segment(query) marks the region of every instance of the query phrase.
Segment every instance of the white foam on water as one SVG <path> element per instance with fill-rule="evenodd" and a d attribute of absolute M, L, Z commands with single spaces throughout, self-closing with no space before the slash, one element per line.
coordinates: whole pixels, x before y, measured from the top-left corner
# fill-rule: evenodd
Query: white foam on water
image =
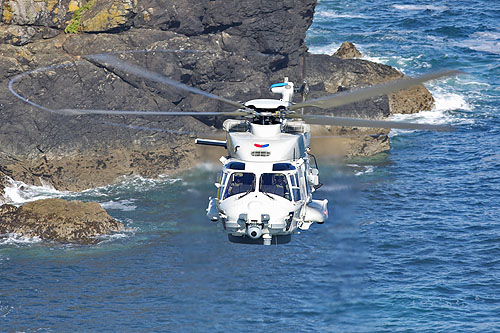
<path fill-rule="evenodd" d="M 412 69 L 421 69 L 425 70 L 431 68 L 432 65 L 420 59 L 424 56 L 422 54 L 415 56 L 406 57 L 394 55 L 395 56 L 375 56 L 363 51 L 360 47 L 360 51 L 364 54 L 363 59 L 366 60 L 387 65 L 394 67 L 401 72 L 404 73 L 406 68 L 409 67 Z"/>
<path fill-rule="evenodd" d="M 155 179 L 151 179 L 138 176 L 124 178 L 122 182 L 86 190 L 82 191 L 81 193 L 68 191 L 62 191 L 56 190 L 51 184 L 44 184 L 44 186 L 28 185 L 21 181 L 17 181 L 7 178 L 7 185 L 4 190 L 5 194 L 0 199 L 0 204 L 11 204 L 17 206 L 33 201 L 44 199 L 65 197 L 64 198 L 73 197 L 78 198 L 84 196 L 102 197 L 103 198 L 109 197 L 113 193 L 127 193 L 131 190 L 142 192 L 148 191 L 155 187 L 167 184 L 171 184 L 183 180 L 180 178 L 171 178 L 165 174 Z M 105 201 L 101 204 L 105 209 L 117 209 L 125 211 L 131 211 L 137 208 L 133 203 L 133 199 L 129 200 Z"/>
<path fill-rule="evenodd" d="M 424 5 L 404 5 L 394 4 L 396 5 L 392 5 L 392 7 L 398 10 L 409 11 L 421 11 L 428 10 L 441 11 L 445 11 L 449 9 L 449 7 L 447 6 Z"/>
<path fill-rule="evenodd" d="M 357 164 L 348 164 L 346 165 L 350 167 L 353 169 L 355 177 L 356 176 L 358 176 L 366 174 L 373 173 L 375 169 L 375 167 L 371 165 L 362 166 Z"/>
<path fill-rule="evenodd" d="M 23 245 L 34 244 L 42 242 L 42 240 L 38 237 L 30 237 L 22 236 L 21 234 L 13 233 L 9 233 L 0 236 L 0 245 Z"/>
<path fill-rule="evenodd" d="M 321 46 L 313 46 L 309 47 L 309 52 L 313 53 L 314 54 L 327 54 L 331 55 L 332 54 L 339 48 L 341 44 L 335 42 L 327 45 Z"/>
<path fill-rule="evenodd" d="M 435 111 L 443 111 L 460 110 L 464 110 L 468 111 L 472 110 L 472 107 L 466 100 L 463 96 L 453 92 L 447 92 L 442 89 L 434 88 L 431 92 L 434 97 L 435 101 Z"/>
<path fill-rule="evenodd" d="M 104 209 L 109 210 L 133 211 L 138 207 L 134 204 L 135 199 L 123 199 L 125 200 L 113 201 L 101 202 L 100 204 Z"/>
<path fill-rule="evenodd" d="M 18 206 L 28 202 L 37 200 L 60 197 L 70 195 L 72 192 L 64 191 L 59 191 L 55 189 L 52 185 L 46 183 L 42 186 L 28 185 L 21 181 L 16 181 L 8 178 L 8 183 L 4 190 L 5 194 L 3 200 L 0 200 L 0 202 L 11 204 Z"/>
<path fill-rule="evenodd" d="M 438 86 L 429 88 L 435 100 L 435 107 L 430 111 L 423 111 L 418 113 L 408 114 L 395 114 L 391 116 L 391 121 L 399 121 L 415 123 L 420 123 L 438 125 L 446 125 L 444 124 L 454 125 L 471 124 L 475 122 L 471 119 L 462 117 L 454 111 L 470 111 L 474 108 L 466 101 L 465 97 L 453 91 L 449 91 L 449 86 L 445 89 Z M 412 130 L 406 130 L 392 129 L 389 134 L 390 137 L 405 133 L 415 132 Z"/>
<path fill-rule="evenodd" d="M 355 171 L 354 174 L 355 176 L 359 176 L 367 174 L 373 173 L 375 169 L 375 167 L 370 165 L 366 165 L 368 166 L 363 166 L 361 170 Z"/>
<path fill-rule="evenodd" d="M 367 16 L 360 14 L 348 14 L 338 13 L 337 11 L 331 10 L 326 10 L 324 11 L 318 11 L 315 15 L 314 19 L 320 21 L 325 18 L 327 19 L 344 18 L 360 18 L 364 19 L 368 18 Z"/>
<path fill-rule="evenodd" d="M 171 178 L 167 175 L 161 175 L 154 179 L 142 177 L 142 176 L 135 175 L 133 176 L 124 176 L 120 178 L 122 180 L 117 183 L 112 184 L 99 187 L 93 189 L 89 189 L 82 192 L 83 194 L 87 194 L 92 196 L 96 196 L 107 197 L 111 193 L 127 193 L 131 191 L 145 192 L 150 190 L 158 186 L 166 185 L 175 183 L 182 180 L 182 178 Z"/>
<path fill-rule="evenodd" d="M 469 39 L 463 41 L 456 44 L 459 46 L 465 47 L 476 51 L 485 52 L 495 54 L 500 54 L 500 32 L 476 32 L 469 36 Z"/>
<path fill-rule="evenodd" d="M 101 242 L 99 243 L 107 243 L 112 242 L 116 240 L 127 238 L 134 234 L 134 231 L 136 230 L 129 229 L 128 228 L 127 233 L 117 233 L 105 235 L 103 235 L 96 238 Z"/>

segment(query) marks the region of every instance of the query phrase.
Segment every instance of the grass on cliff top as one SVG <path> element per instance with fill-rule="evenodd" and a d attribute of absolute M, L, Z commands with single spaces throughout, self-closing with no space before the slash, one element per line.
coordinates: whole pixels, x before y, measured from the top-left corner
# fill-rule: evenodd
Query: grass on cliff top
<path fill-rule="evenodd" d="M 68 34 L 75 34 L 81 31 L 81 18 L 84 12 L 91 9 L 95 1 L 96 0 L 93 0 L 79 8 L 74 12 L 73 17 L 64 31 Z"/>

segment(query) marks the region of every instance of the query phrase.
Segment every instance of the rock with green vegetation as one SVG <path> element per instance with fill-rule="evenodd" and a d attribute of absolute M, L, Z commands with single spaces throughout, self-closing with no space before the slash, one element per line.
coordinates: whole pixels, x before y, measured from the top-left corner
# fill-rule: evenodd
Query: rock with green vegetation
<path fill-rule="evenodd" d="M 99 204 L 94 202 L 66 201 L 62 199 L 45 199 L 27 203 L 20 207 L 7 204 L 0 206 L 0 234 L 6 234 L 13 233 L 25 237 L 33 238 L 36 237 L 46 241 L 53 241 L 62 243 L 93 244 L 99 241 L 98 237 L 125 230 L 124 225 L 111 217 Z"/>
<path fill-rule="evenodd" d="M 81 23 L 81 30 L 85 32 L 101 32 L 119 30 L 123 30 L 129 28 L 132 23 L 131 19 L 137 14 L 137 0 L 114 0 L 110 1 L 100 1 L 92 2 L 91 8 L 83 13 Z"/>
<path fill-rule="evenodd" d="M 66 34 L 67 33 L 77 33 L 81 31 L 82 22 L 82 16 L 83 14 L 91 9 L 95 1 L 93 0 L 83 5 L 74 11 L 73 16 L 71 20 L 64 30 Z"/>

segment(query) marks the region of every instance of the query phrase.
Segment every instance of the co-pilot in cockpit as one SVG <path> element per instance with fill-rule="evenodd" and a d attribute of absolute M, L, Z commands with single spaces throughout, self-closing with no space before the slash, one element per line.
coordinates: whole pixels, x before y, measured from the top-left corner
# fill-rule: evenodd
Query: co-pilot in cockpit
<path fill-rule="evenodd" d="M 282 173 L 263 173 L 260 178 L 260 182 L 259 191 L 265 194 L 274 194 L 287 199 L 287 200 L 291 200 L 291 197 L 288 184 L 286 180 L 286 175 Z"/>
<path fill-rule="evenodd" d="M 251 173 L 241 172 L 236 172 L 231 174 L 228 185 L 224 194 L 223 199 L 242 193 L 249 193 L 255 191 L 255 174 Z"/>
<path fill-rule="evenodd" d="M 284 198 L 292 202 L 292 197 L 289 184 L 287 179 L 287 175 L 283 173 L 264 173 L 260 175 L 258 191 L 265 194 L 274 200 L 275 199 L 271 194 Z M 254 173 L 244 172 L 233 172 L 229 177 L 224 176 L 222 186 L 225 186 L 224 181 L 227 177 L 229 179 L 222 196 L 223 200 L 235 195 L 241 194 L 240 197 L 255 191 L 256 189 L 256 177 Z M 300 200 L 300 194 L 297 193 L 295 199 L 296 201 Z M 295 179 L 292 175 L 293 181 L 295 181 Z"/>

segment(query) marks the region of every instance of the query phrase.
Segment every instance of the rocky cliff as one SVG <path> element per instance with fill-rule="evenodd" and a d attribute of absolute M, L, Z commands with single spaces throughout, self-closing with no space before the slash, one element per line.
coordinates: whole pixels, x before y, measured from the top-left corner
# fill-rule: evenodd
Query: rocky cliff
<path fill-rule="evenodd" d="M 220 125 L 220 119 L 173 118 L 117 116 L 68 116 L 47 112 L 23 102 L 9 92 L 8 83 L 15 75 L 34 69 L 60 64 L 66 65 L 27 75 L 14 83 L 12 88 L 30 101 L 51 108 L 87 108 L 152 110 L 225 111 L 230 109 L 218 102 L 187 94 L 137 78 L 86 60 L 82 56 L 89 54 L 115 52 L 124 60 L 143 66 L 189 85 L 235 100 L 246 100 L 260 97 L 269 98 L 268 85 L 287 77 L 296 82 L 301 80 L 301 56 L 306 53 L 305 33 L 312 22 L 316 0 L 292 1 L 159 0 L 2 0 L 0 33 L 0 180 L 4 175 L 33 184 L 39 184 L 42 179 L 60 189 L 78 190 L 113 182 L 119 175 L 138 174 L 150 177 L 191 167 L 197 160 L 192 133 L 214 134 L 213 128 Z M 334 56 L 306 54 L 307 79 L 311 84 L 311 97 L 377 83 L 401 77 L 401 73 L 390 67 L 359 59 L 344 59 Z M 333 114 L 377 118 L 382 118 L 393 112 L 413 112 L 428 108 L 433 104 L 431 95 L 423 87 L 386 97 L 378 98 L 327 112 Z M 367 154 L 387 149 L 388 143 L 381 130 L 354 130 L 328 128 L 329 133 L 360 133 L 361 146 L 345 154 Z M 200 52 L 165 52 L 169 50 L 196 50 Z M 148 50 L 135 53 L 124 53 L 130 50 Z M 147 128 L 165 129 L 159 132 Z M 110 126 L 110 122 L 122 124 Z"/>

